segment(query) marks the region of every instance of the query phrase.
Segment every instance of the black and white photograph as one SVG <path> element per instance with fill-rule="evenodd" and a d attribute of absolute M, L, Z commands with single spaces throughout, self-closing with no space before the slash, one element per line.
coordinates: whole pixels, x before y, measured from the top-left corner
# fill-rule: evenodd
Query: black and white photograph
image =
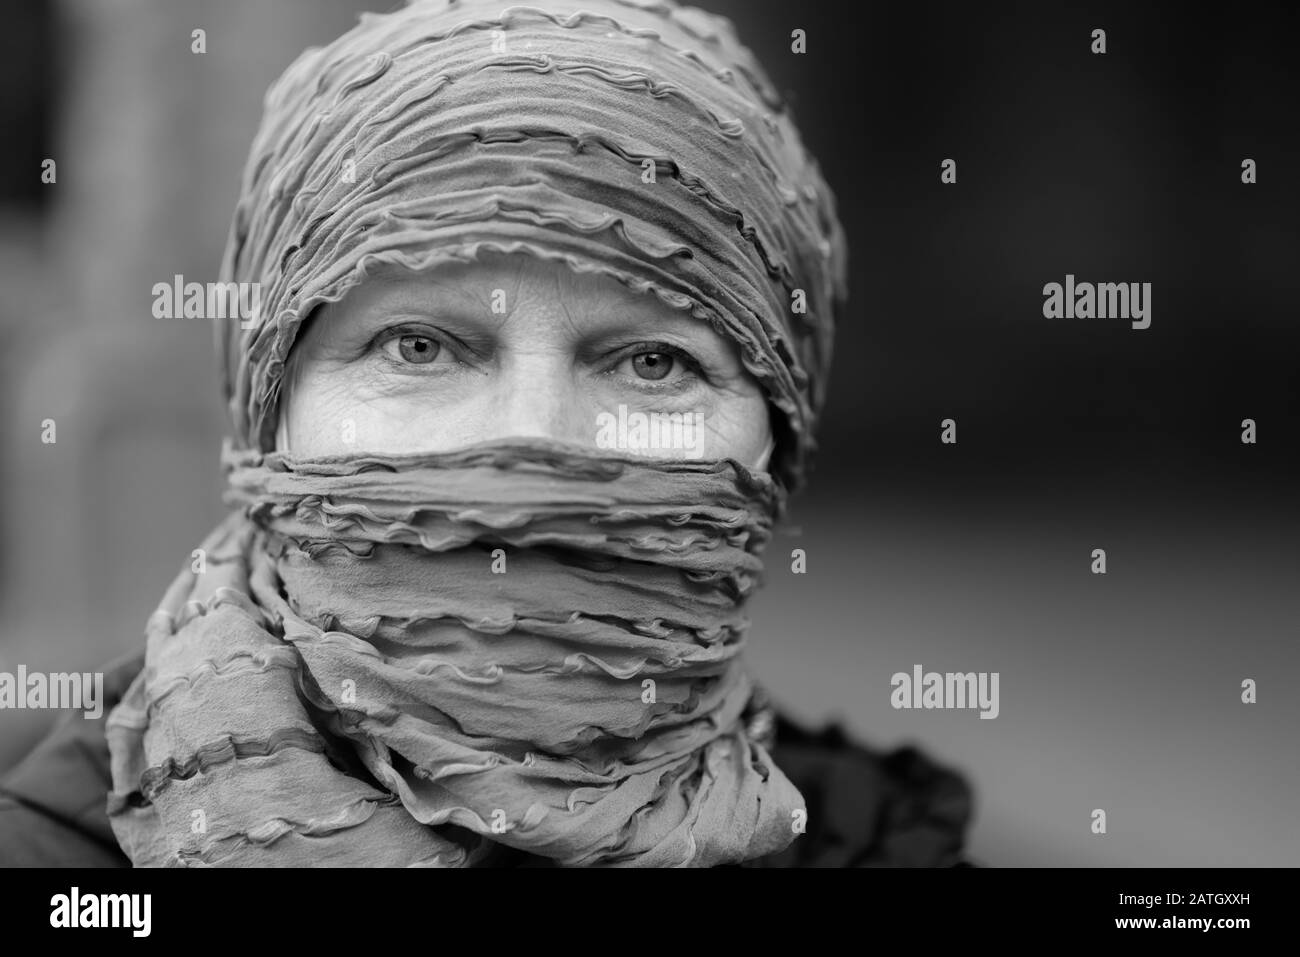
<path fill-rule="evenodd" d="M 49 905 L 20 923 L 145 938 L 167 908 L 111 878 L 126 869 L 943 869 L 968 888 L 1019 870 L 1027 887 L 1089 870 L 1106 893 L 1060 903 L 1118 938 L 1156 927 L 1250 940 L 1249 876 L 1300 865 L 1300 371 L 1300 10 L 1294 5 L 852 3 L 827 0 L 37 0 L 9 5 L 0 37 L 0 307 L 4 440 L 0 450 L 0 875 L 58 868 Z M 920 886 L 936 913 L 957 885 L 937 875 Z M 748 893 L 716 874 L 709 892 Z"/>

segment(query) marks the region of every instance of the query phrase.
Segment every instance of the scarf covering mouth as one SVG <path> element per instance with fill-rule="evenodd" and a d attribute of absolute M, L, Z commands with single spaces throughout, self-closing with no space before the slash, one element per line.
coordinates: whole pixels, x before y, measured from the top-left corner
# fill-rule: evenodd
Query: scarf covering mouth
<path fill-rule="evenodd" d="M 563 865 L 708 866 L 759 857 L 788 847 L 804 798 L 747 731 L 743 715 L 753 689 L 739 659 L 746 624 L 741 607 L 755 584 L 779 489 L 768 476 L 731 462 L 654 464 L 594 456 L 532 442 L 421 456 L 296 460 L 287 454 L 226 451 L 232 500 L 245 504 L 203 544 L 207 569 L 181 573 L 148 623 L 146 666 L 107 721 L 113 783 L 108 813 L 119 842 L 136 866 L 309 865 L 464 866 L 485 862 L 498 842 Z"/>
<path fill-rule="evenodd" d="M 175 581 L 147 625 L 146 665 L 107 722 L 112 778 L 108 814 L 120 844 L 136 865 L 483 865 L 504 845 L 561 865 L 705 866 L 757 858 L 789 846 L 805 802 L 743 720 L 753 687 L 742 665 L 745 602 L 761 574 L 760 555 L 789 490 L 800 484 L 825 390 L 834 312 L 846 296 L 846 246 L 831 194 L 770 83 L 725 19 L 659 0 L 550 0 L 530 5 L 417 1 L 302 55 L 272 87 L 246 169 L 220 279 L 259 284 L 261 308 L 252 323 L 220 323 L 217 341 L 233 435 L 223 454 L 234 512 Z M 770 475 L 731 461 L 657 461 L 588 453 L 545 442 L 510 442 L 424 456 L 353 455 L 307 461 L 274 448 L 284 367 L 303 322 L 383 266 L 425 270 L 487 251 L 528 254 L 605 275 L 699 318 L 733 342 L 773 407 L 778 444 Z"/>

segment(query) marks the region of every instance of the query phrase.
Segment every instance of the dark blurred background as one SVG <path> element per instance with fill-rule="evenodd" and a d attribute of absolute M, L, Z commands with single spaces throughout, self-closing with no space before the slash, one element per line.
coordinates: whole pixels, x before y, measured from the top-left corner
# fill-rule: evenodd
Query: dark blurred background
<path fill-rule="evenodd" d="M 752 666 L 786 710 L 809 725 L 837 719 L 875 748 L 912 743 L 968 773 L 979 798 L 970 850 L 991 865 L 1300 865 L 1300 656 L 1297 360 L 1300 356 L 1300 134 L 1295 6 L 932 4 L 700 0 L 698 5 L 730 17 L 787 98 L 837 197 L 850 242 L 853 294 L 839 331 L 828 416 L 814 478 L 769 554 L 768 586 L 753 609 Z M 223 510 L 217 456 L 222 428 L 210 323 L 153 319 L 151 286 L 175 275 L 214 280 L 264 89 L 300 50 L 349 29 L 366 0 L 66 0 L 11 5 L 0 38 L 0 321 L 3 403 L 0 670 L 91 670 L 142 642 L 144 620 Z M 891 709 L 890 676 L 917 663 L 930 671 L 999 671 L 1001 715 Z M 1080 281 L 1152 282 L 1152 327 L 1140 332 L 1122 320 L 1045 320 L 1041 287 L 1070 273 Z M 55 712 L 0 712 L 0 768 L 25 751 Z M 1107 809 L 1108 834 L 1089 833 L 1091 809 Z M 956 419 L 958 444 L 940 444 L 940 419 Z M 1258 704 L 1240 703 L 1241 679 L 1259 681 Z M 1258 445 L 1241 444 L 1241 419 L 1258 421 Z M 805 548 L 808 574 L 791 575 L 788 554 Z M 1092 549 L 1107 549 L 1108 574 L 1091 574 Z M 939 183 L 943 159 L 957 160 L 957 184 Z M 1092 29 L 1106 29 L 1107 53 L 1090 53 Z M 41 444 L 42 420 L 57 421 L 57 444 Z M 1241 183 L 1242 159 L 1258 163 L 1258 183 Z M 43 159 L 57 160 L 57 183 L 41 183 Z M 193 29 L 207 31 L 207 53 L 190 52 Z M 807 31 L 807 53 L 790 52 L 794 28 Z"/>

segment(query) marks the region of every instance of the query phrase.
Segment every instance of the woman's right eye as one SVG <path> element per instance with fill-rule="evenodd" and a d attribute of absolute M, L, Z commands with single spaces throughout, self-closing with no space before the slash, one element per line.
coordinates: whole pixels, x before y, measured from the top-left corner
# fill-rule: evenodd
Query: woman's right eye
<path fill-rule="evenodd" d="M 428 336 L 412 335 L 403 335 L 397 339 L 398 347 L 401 358 L 414 364 L 421 364 L 432 362 L 437 356 L 441 348 L 440 344 Z"/>
<path fill-rule="evenodd" d="M 396 330 L 383 339 L 378 345 L 388 360 L 399 365 L 419 365 L 446 364 L 447 360 L 455 358 L 439 339 L 428 333 L 406 330 Z"/>

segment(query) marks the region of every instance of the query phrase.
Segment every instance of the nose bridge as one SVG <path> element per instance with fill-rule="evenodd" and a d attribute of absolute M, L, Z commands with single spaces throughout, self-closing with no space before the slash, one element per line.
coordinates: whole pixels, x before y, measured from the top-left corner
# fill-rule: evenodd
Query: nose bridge
<path fill-rule="evenodd" d="M 571 374 L 562 353 L 548 351 L 514 356 L 501 367 L 492 409 L 492 422 L 486 424 L 497 437 L 534 437 L 583 442 L 584 438 L 581 426 L 582 414 Z"/>

